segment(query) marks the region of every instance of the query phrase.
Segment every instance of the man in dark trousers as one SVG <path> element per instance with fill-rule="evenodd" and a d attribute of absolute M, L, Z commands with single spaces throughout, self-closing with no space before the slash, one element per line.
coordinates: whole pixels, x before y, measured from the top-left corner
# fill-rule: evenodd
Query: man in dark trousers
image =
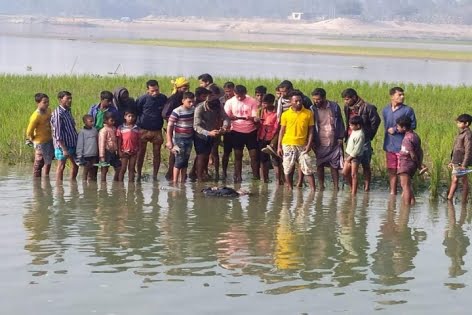
<path fill-rule="evenodd" d="M 351 129 L 349 127 L 349 119 L 354 116 L 360 116 L 363 122 L 362 126 L 365 136 L 365 141 L 363 153 L 359 159 L 359 163 L 362 165 L 364 178 L 364 190 L 369 192 L 372 174 L 371 173 L 371 162 L 373 150 L 372 147 L 371 142 L 375 136 L 379 127 L 381 120 L 379 115 L 375 106 L 366 102 L 360 97 L 359 97 L 355 89 L 349 88 L 344 90 L 341 95 L 344 101 L 344 110 L 346 122 L 346 141 L 351 133 Z"/>

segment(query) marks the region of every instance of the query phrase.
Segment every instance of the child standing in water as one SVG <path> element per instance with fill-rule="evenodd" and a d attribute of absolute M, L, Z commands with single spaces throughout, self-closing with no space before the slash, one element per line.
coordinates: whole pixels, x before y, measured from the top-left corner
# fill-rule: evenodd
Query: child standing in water
<path fill-rule="evenodd" d="M 472 116 L 468 114 L 463 114 L 458 116 L 456 122 L 459 129 L 459 134 L 455 137 L 454 146 L 451 155 L 451 161 L 448 166 L 453 169 L 452 179 L 448 194 L 448 200 L 452 200 L 457 189 L 459 180 L 461 177 L 462 187 L 462 200 L 463 202 L 467 200 L 469 190 L 468 179 L 466 175 L 459 176 L 457 171 L 462 171 L 472 164 L 472 133 L 470 129 L 470 126 L 472 122 Z"/>
<path fill-rule="evenodd" d="M 258 131 L 258 144 L 259 148 L 258 150 L 261 176 L 265 184 L 269 182 L 269 168 L 271 160 L 271 155 L 261 150 L 269 145 L 272 140 L 276 135 L 278 130 L 278 122 L 275 105 L 274 106 L 275 98 L 274 94 L 265 94 L 262 99 L 262 106 L 260 115 L 261 121 Z M 272 162 L 275 172 L 275 180 L 277 185 L 283 183 L 281 167 L 281 158 L 273 154 L 272 158 Z"/>
<path fill-rule="evenodd" d="M 114 177 L 114 181 L 118 181 L 121 166 L 121 162 L 118 155 L 118 148 L 115 123 L 114 114 L 110 112 L 106 112 L 104 119 L 104 124 L 103 128 L 99 131 L 99 155 L 100 161 L 99 165 L 101 168 L 101 181 L 105 183 L 108 170 L 109 166 L 113 167 L 115 172 Z"/>
<path fill-rule="evenodd" d="M 94 125 L 94 119 L 92 115 L 84 115 L 83 118 L 84 128 L 79 132 L 78 136 L 76 152 L 78 164 L 83 166 L 83 181 L 91 180 L 96 182 L 97 178 L 97 168 L 95 165 L 98 161 L 98 132 Z"/>
<path fill-rule="evenodd" d="M 37 108 L 30 118 L 26 133 L 29 143 L 33 143 L 35 151 L 35 155 L 33 169 L 33 177 L 41 177 L 43 168 L 44 166 L 44 175 L 49 176 L 52 161 L 54 154 L 50 121 L 51 117 L 51 111 L 49 108 L 49 97 L 43 93 L 37 93 L 35 96 L 35 100 Z"/>
<path fill-rule="evenodd" d="M 135 174 L 135 167 L 137 158 L 137 154 L 140 148 L 140 143 L 139 128 L 136 124 L 136 115 L 130 111 L 126 111 L 124 115 L 124 124 L 118 127 L 116 135 L 118 143 L 119 155 L 121 159 L 121 169 L 118 180 L 123 182 L 127 168 L 129 172 L 128 177 L 129 182 L 134 182 Z"/>
<path fill-rule="evenodd" d="M 183 182 L 186 180 L 187 174 L 188 163 L 193 144 L 193 138 L 194 132 L 193 128 L 195 107 L 194 109 L 195 95 L 191 92 L 185 92 L 183 95 L 182 105 L 173 110 L 169 118 L 166 147 L 175 154 L 175 162 L 173 170 L 173 183 Z"/>
<path fill-rule="evenodd" d="M 421 145 L 421 141 L 419 137 L 412 129 L 412 122 L 411 118 L 407 116 L 403 116 L 396 120 L 396 129 L 398 133 L 403 133 L 404 137 L 401 144 L 401 149 L 399 153 L 399 160 L 397 174 L 400 178 L 400 184 L 402 188 L 402 199 L 404 204 L 408 205 L 412 205 L 416 202 L 412 188 L 412 178 L 416 172 L 416 170 L 422 168 L 423 152 Z"/>
<path fill-rule="evenodd" d="M 365 141 L 365 137 L 364 133 L 362 129 L 362 118 L 359 116 L 354 116 L 349 119 L 349 127 L 352 131 L 347 143 L 346 150 L 347 157 L 345 160 L 344 167 L 342 172 L 345 179 L 348 184 L 351 188 L 351 194 L 356 196 L 358 185 L 358 173 L 359 163 L 358 159 L 362 154 Z"/>

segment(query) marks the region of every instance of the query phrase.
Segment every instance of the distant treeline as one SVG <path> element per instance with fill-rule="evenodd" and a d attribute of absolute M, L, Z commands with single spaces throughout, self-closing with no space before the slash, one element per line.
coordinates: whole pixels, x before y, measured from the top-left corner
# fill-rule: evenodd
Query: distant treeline
<path fill-rule="evenodd" d="M 368 20 L 385 20 L 398 19 L 411 21 L 441 23 L 457 23 L 472 24 L 472 0 L 325 0 L 241 0 L 237 1 L 221 0 L 135 0 L 131 2 L 127 0 L 18 0 L 0 2 L 0 14 L 29 14 L 55 16 L 61 15 L 70 16 L 80 15 L 94 17 L 119 18 L 123 17 L 138 18 L 150 15 L 161 16 L 231 17 L 238 18 L 246 18 L 257 17 L 286 19 L 291 12 L 303 12 L 306 19 L 320 19 L 341 17 L 345 16 L 356 17 Z"/>

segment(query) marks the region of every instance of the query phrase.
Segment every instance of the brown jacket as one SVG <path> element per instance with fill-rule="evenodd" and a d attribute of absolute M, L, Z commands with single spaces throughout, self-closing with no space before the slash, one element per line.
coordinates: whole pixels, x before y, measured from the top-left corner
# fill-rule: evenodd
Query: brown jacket
<path fill-rule="evenodd" d="M 460 132 L 455 139 L 453 150 L 451 156 L 453 164 L 459 164 L 464 167 L 472 166 L 472 131 L 468 128 L 466 128 Z"/>

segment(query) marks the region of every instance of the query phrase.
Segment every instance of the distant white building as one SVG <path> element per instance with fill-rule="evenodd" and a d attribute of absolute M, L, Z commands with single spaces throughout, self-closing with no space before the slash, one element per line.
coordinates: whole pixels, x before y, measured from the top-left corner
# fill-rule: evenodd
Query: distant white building
<path fill-rule="evenodd" d="M 288 19 L 291 20 L 301 20 L 304 13 L 300 12 L 292 12 L 290 16 L 288 16 Z"/>

